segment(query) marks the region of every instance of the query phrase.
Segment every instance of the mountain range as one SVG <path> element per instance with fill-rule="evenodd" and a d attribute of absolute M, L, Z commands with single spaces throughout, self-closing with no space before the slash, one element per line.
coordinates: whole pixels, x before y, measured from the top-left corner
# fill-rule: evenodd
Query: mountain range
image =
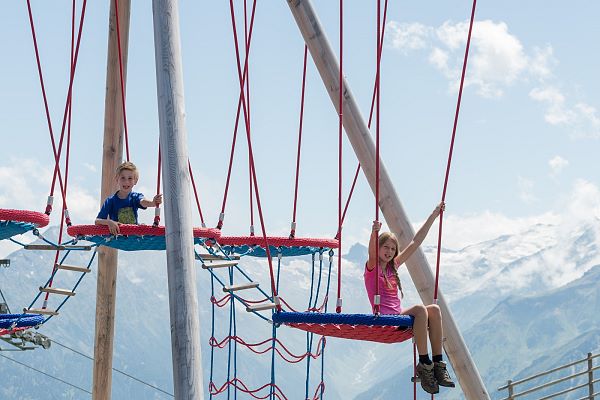
<path fill-rule="evenodd" d="M 533 226 L 518 234 L 505 236 L 459 249 L 442 249 L 441 287 L 492 399 L 504 397 L 496 389 L 507 381 L 545 370 L 600 350 L 600 328 L 596 317 L 600 302 L 599 289 L 600 285 L 599 224 L 595 221 L 566 229 L 550 224 Z M 167 399 L 173 393 L 168 299 L 165 258 L 163 252 L 120 252 L 119 259 L 114 357 L 113 399 Z M 91 386 L 93 349 L 96 275 L 94 271 L 82 281 L 75 296 L 65 304 L 60 315 L 50 320 L 38 330 L 53 340 L 52 348 L 23 352 L 0 352 L 0 372 L 2 379 L 0 398 L 39 399 L 90 399 Z M 325 399 L 388 399 L 407 398 L 411 392 L 412 350 L 410 343 L 387 345 L 328 338 L 324 363 Z M 212 320 L 210 273 L 198 267 L 197 276 L 204 382 L 207 388 L 213 359 L 213 379 L 217 388 L 225 382 L 228 365 L 234 371 L 227 348 L 211 350 L 208 341 L 212 333 L 219 342 L 229 334 L 230 307 L 216 308 L 213 327 Z M 10 255 L 11 267 L 0 269 L 0 286 L 13 312 L 29 304 L 37 289 L 48 279 L 53 263 L 54 252 L 18 250 Z M 312 286 L 319 274 L 318 268 L 313 272 L 310 259 L 306 257 L 283 258 L 280 268 L 280 295 L 296 309 L 307 309 Z M 357 242 L 343 257 L 342 295 L 345 312 L 366 313 L 370 309 L 362 281 L 362 271 L 367 247 Z M 270 352 L 259 356 L 238 346 L 236 375 L 250 387 L 259 387 L 271 380 Z M 307 363 L 289 364 L 277 359 L 276 379 L 289 399 L 305 398 Z M 271 337 L 272 325 L 236 306 L 235 334 L 248 342 L 257 342 Z M 245 272 L 265 288 L 269 288 L 269 271 L 263 259 L 244 257 L 241 264 Z M 276 335 L 294 353 L 303 354 L 307 348 L 306 333 L 281 326 Z M 320 361 L 311 360 L 309 390 L 311 397 L 320 379 Z M 404 283 L 407 305 L 419 301 L 405 270 L 400 275 Z M 329 295 L 329 311 L 334 308 L 337 285 L 337 264 L 334 258 Z M 89 252 L 72 252 L 68 264 L 87 265 L 92 257 Z M 71 285 L 78 276 L 62 271 L 56 278 L 56 288 Z M 463 399 L 459 388 L 440 392 L 439 399 Z M 24 364 L 78 386 L 61 383 L 14 361 Z M 328 262 L 325 256 L 321 291 L 326 289 Z M 433 247 L 423 248 L 433 266 L 436 251 Z M 223 294 L 218 286 L 213 296 L 220 298 Z M 142 380 L 156 389 L 130 378 L 127 374 Z M 56 233 L 52 228 L 44 234 L 50 238 Z"/>

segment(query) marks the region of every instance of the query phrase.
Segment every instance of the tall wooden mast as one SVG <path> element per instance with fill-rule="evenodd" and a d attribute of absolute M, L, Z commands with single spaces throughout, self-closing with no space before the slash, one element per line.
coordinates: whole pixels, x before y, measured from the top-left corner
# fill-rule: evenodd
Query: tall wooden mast
<path fill-rule="evenodd" d="M 153 0 L 154 33 L 160 139 L 165 197 L 164 209 L 165 213 L 167 260 L 174 390 L 175 399 L 203 399 L 199 319 L 194 264 L 192 216 L 190 198 L 191 181 L 188 166 L 187 134 L 185 127 L 185 117 L 182 63 L 180 51 L 178 0 Z"/>
<path fill-rule="evenodd" d="M 126 76 L 130 12 L 130 0 L 119 0 L 119 9 L 115 10 L 115 2 L 111 1 L 109 20 L 109 29 L 106 84 L 103 153 L 102 169 L 101 202 L 115 191 L 115 170 L 123 158 L 123 112 L 119 66 L 116 19 L 116 13 L 118 11 L 124 80 Z M 116 288 L 118 255 L 117 250 L 104 246 L 100 246 L 98 252 L 98 269 L 96 307 L 93 383 L 93 400 L 107 400 L 111 398 L 112 380 L 112 368 L 116 298 Z"/>
<path fill-rule="evenodd" d="M 339 63 L 331 47 L 310 0 L 288 0 L 288 4 L 306 43 L 335 108 L 339 111 L 338 96 L 340 84 L 339 79 Z M 466 398 L 471 400 L 481 400 L 490 398 L 455 322 L 441 293 L 437 302 L 442 311 L 446 340 L 444 347 Z M 375 149 L 371 135 L 356 103 L 346 80 L 342 82 L 344 88 L 343 115 L 343 126 L 360 163 L 363 171 L 373 191 L 375 191 Z M 379 206 L 391 230 L 397 235 L 401 246 L 406 246 L 412 239 L 414 232 L 395 191 L 391 180 L 382 161 L 380 167 L 380 195 Z M 408 270 L 424 304 L 431 304 L 433 300 L 434 276 L 422 251 L 418 249 L 416 253 L 407 260 Z"/>

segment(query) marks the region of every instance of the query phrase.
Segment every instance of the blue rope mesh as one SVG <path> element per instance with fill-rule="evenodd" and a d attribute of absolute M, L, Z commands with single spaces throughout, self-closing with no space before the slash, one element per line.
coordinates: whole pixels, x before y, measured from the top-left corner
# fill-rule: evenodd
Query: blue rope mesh
<path fill-rule="evenodd" d="M 338 325 L 342 324 L 349 325 L 388 326 L 408 327 L 412 327 L 414 318 L 407 315 L 382 315 L 376 316 L 372 314 L 353 314 L 331 313 L 299 312 L 279 312 L 272 315 L 273 322 L 278 324 L 287 323 L 304 323 L 327 324 Z"/>
<path fill-rule="evenodd" d="M 155 236 L 147 235 L 143 236 L 135 235 L 124 236 L 126 235 L 112 236 L 85 235 L 77 238 L 79 239 L 89 241 L 98 245 L 102 245 L 113 248 L 125 251 L 156 250 L 166 250 L 166 241 L 164 236 Z M 202 245 L 206 239 L 204 238 L 194 238 L 194 244 Z"/>
<path fill-rule="evenodd" d="M 10 221 L 0 221 L 0 240 L 6 239 L 11 237 L 25 233 L 36 228 L 36 225 L 31 223 Z"/>
<path fill-rule="evenodd" d="M 329 251 L 329 248 L 324 248 L 308 246 L 295 246 L 291 247 L 283 246 L 269 246 L 272 255 L 277 255 L 280 251 L 283 256 L 299 256 L 312 254 L 321 251 Z M 233 246 L 231 245 L 223 245 L 222 247 L 225 252 L 249 256 L 260 257 L 266 257 L 266 249 L 260 246 L 240 245 Z"/>
<path fill-rule="evenodd" d="M 5 329 L 25 327 L 31 327 L 39 325 L 43 322 L 44 318 L 42 315 L 36 314 L 0 314 L 0 328 Z M 15 327 L 12 325 L 16 323 Z"/>

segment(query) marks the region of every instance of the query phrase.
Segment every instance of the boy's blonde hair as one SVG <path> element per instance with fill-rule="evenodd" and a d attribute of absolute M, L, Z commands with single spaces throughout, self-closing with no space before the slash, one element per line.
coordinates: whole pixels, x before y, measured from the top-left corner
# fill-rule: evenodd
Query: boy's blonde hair
<path fill-rule="evenodd" d="M 137 168 L 136 165 L 131 162 L 127 161 L 126 161 L 122 163 L 117 167 L 115 176 L 118 177 L 121 173 L 122 172 L 126 170 L 132 171 L 134 174 L 136 179 L 140 178 L 139 177 L 139 173 Z"/>

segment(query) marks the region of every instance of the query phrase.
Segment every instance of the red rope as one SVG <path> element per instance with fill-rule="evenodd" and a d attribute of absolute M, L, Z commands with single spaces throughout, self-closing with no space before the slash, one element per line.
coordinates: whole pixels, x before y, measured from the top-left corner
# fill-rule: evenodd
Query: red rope
<path fill-rule="evenodd" d="M 352 183 L 350 191 L 348 196 L 346 202 L 342 216 L 342 225 L 345 220 L 345 218 L 351 199 L 353 195 L 358 176 L 361 168 L 360 161 L 357 165 L 355 174 Z M 378 88 L 378 82 L 379 76 L 376 74 L 373 90 L 372 99 L 369 118 L 368 123 L 368 127 L 370 130 L 375 105 L 376 95 Z M 385 28 L 381 33 L 381 39 L 379 45 L 382 48 L 379 52 L 379 58 L 378 62 L 381 63 L 382 49 L 385 32 Z M 386 0 L 384 4 L 383 27 L 385 27 L 387 16 L 387 9 L 388 1 Z"/>
<path fill-rule="evenodd" d="M 27 3 L 29 19 L 35 51 L 36 59 L 46 115 L 55 161 L 53 180 L 51 186 L 50 195 L 52 197 L 56 181 L 58 175 L 63 203 L 62 210 L 63 217 L 59 229 L 58 242 L 61 242 L 65 223 L 70 226 L 71 222 L 67 212 L 66 189 L 70 152 L 70 132 L 72 91 L 84 21 L 87 1 L 83 1 L 76 44 L 74 54 L 73 52 L 75 13 L 75 5 L 73 2 L 72 13 L 72 32 L 71 51 L 69 63 L 70 67 L 68 92 L 62 122 L 61 133 L 58 148 L 57 148 L 52 127 L 46 92 L 45 88 L 34 23 L 30 0 Z M 65 159 L 65 180 L 64 185 L 60 170 L 60 161 L 67 122 L 68 120 L 69 125 L 67 141 L 67 147 Z M 59 255 L 61 251 L 56 251 L 55 258 L 53 265 L 53 274 L 54 274 Z M 43 308 L 46 308 L 47 301 L 50 293 L 46 293 L 44 299 Z M 48 204 L 46 208 L 46 213 L 50 214 L 52 205 Z M 47 286 L 51 287 L 54 279 L 50 279 Z"/>
<path fill-rule="evenodd" d="M 212 395 L 216 395 L 221 393 L 228 388 L 226 387 L 232 386 L 237 389 L 243 392 L 248 394 L 257 399 L 265 399 L 271 396 L 272 393 L 268 393 L 264 396 L 257 395 L 257 393 L 267 388 L 272 388 L 276 389 L 276 392 L 273 392 L 272 395 L 278 399 L 282 399 L 287 400 L 287 397 L 283 393 L 280 388 L 276 385 L 271 383 L 266 384 L 257 389 L 251 390 L 238 378 L 235 378 L 226 382 L 219 388 L 216 387 L 213 382 L 209 382 L 209 393 Z"/>
<path fill-rule="evenodd" d="M 297 152 L 295 182 L 294 197 L 293 208 L 292 225 L 290 233 L 290 238 L 295 238 L 296 224 L 297 201 L 298 195 L 298 188 L 300 165 L 301 147 L 303 124 L 305 97 L 307 62 L 308 48 L 306 43 L 304 47 L 303 68 L 303 72 L 301 94 L 300 117 L 299 123 Z"/>
<path fill-rule="evenodd" d="M 156 195 L 160 194 L 161 174 L 161 155 L 160 140 L 159 143 L 158 147 L 157 164 L 157 178 Z M 155 216 L 153 221 L 153 225 L 154 227 L 158 227 L 160 223 L 160 209 L 158 205 L 155 205 Z M 188 159 L 188 163 L 189 165 L 189 161 Z"/>
<path fill-rule="evenodd" d="M 119 13 L 118 0 L 114 0 L 115 6 L 115 16 L 117 39 L 118 55 L 119 65 L 120 83 L 121 95 L 123 118 L 124 131 L 126 152 L 126 157 L 127 161 L 130 161 L 129 143 L 128 136 L 128 132 L 126 114 L 125 89 L 124 77 L 123 70 L 122 53 L 120 32 Z"/>
<path fill-rule="evenodd" d="M 190 174 L 192 184 L 193 192 L 194 190 L 195 199 L 197 207 L 201 221 L 202 227 L 205 227 L 205 223 L 201 207 L 197 190 L 193 174 L 193 171 L 190 162 L 188 158 L 188 166 Z"/>
<path fill-rule="evenodd" d="M 338 266 L 337 289 L 337 297 L 336 312 L 340 314 L 342 310 L 341 297 L 341 279 L 342 267 L 341 263 L 342 237 L 342 156 L 343 115 L 343 32 L 343 0 L 339 0 L 339 59 L 340 57 L 339 74 L 338 113 L 338 198 L 338 230 L 337 239 L 339 240 L 338 245 Z"/>
<path fill-rule="evenodd" d="M 455 114 L 453 126 L 452 135 L 445 175 L 442 197 L 442 202 L 444 202 L 446 194 L 452 158 L 456 132 L 464 83 L 466 72 L 469 51 L 476 7 L 476 0 L 473 0 L 466 46 L 465 51 L 461 75 L 461 79 Z M 434 295 L 434 302 L 437 303 L 438 295 L 439 274 L 440 266 L 441 246 L 442 234 L 443 218 L 444 210 L 440 211 L 437 251 L 436 271 Z"/>
<path fill-rule="evenodd" d="M 376 177 L 375 210 L 375 220 L 379 222 L 379 215 L 380 163 L 380 83 L 381 79 L 380 74 L 380 55 L 381 51 L 380 42 L 381 30 L 380 7 L 380 0 L 377 0 L 377 18 L 376 53 L 376 155 L 375 159 L 376 167 Z M 375 251 L 376 267 L 376 279 L 375 296 L 378 300 L 380 291 L 379 282 L 380 267 L 379 262 L 379 241 L 377 240 Z M 374 313 L 379 316 L 380 309 L 380 305 L 374 301 Z"/>
<path fill-rule="evenodd" d="M 272 261 L 271 253 L 267 237 L 266 230 L 259 192 L 257 177 L 256 173 L 249 127 L 248 114 L 245 104 L 244 95 L 244 78 L 247 72 L 249 51 L 256 6 L 256 0 L 253 1 L 250 28 L 243 72 L 240 66 L 239 59 L 239 50 L 236 27 L 234 9 L 232 0 L 230 0 L 230 9 L 236 55 L 239 82 L 246 125 L 246 134 L 248 147 L 250 168 L 256 201 L 266 254 L 269 266 L 269 271 L 271 282 L 271 288 L 273 297 L 277 297 L 277 289 L 275 283 L 275 276 Z M 278 306 L 278 310 L 282 307 Z"/>
<path fill-rule="evenodd" d="M 55 164 L 54 172 L 50 190 L 49 197 L 53 197 L 56 180 L 58 173 L 59 182 L 62 194 L 64 192 L 62 177 L 60 170 L 57 166 L 59 165 L 60 153 L 57 148 L 54 136 L 47 97 L 45 87 L 39 51 L 37 43 L 37 39 L 30 0 L 28 0 L 27 3 L 29 20 L 34 48 L 38 72 L 44 105 L 46 118 L 49 131 Z M 45 213 L 49 216 L 52 210 L 52 206 L 49 201 L 46 207 Z"/>
<path fill-rule="evenodd" d="M 228 345 L 231 341 L 235 342 L 247 348 L 256 354 L 263 354 L 274 349 L 284 361 L 292 364 L 300 362 L 309 357 L 312 359 L 318 359 L 322 353 L 322 343 L 326 341 L 325 336 L 321 336 L 317 344 L 317 353 L 307 352 L 300 354 L 294 354 L 278 339 L 270 338 L 258 343 L 248 343 L 238 336 L 226 336 L 222 341 L 218 341 L 213 336 L 209 340 L 209 346 L 217 348 L 223 348 Z M 264 345 L 268 343 L 273 343 L 273 341 L 277 344 L 284 350 L 285 354 L 279 351 L 279 347 L 272 345 L 265 348 Z"/>
<path fill-rule="evenodd" d="M 244 16 L 244 43 L 246 59 L 248 60 L 248 68 L 246 68 L 245 85 L 245 92 L 247 115 L 246 121 L 248 130 L 250 130 L 251 115 L 250 108 L 250 86 L 249 63 L 248 33 L 247 0 L 244 0 L 243 6 Z M 248 166 L 249 184 L 249 199 L 250 221 L 250 235 L 254 237 L 254 210 L 253 187 L 250 162 Z"/>
<path fill-rule="evenodd" d="M 242 105 L 244 106 L 244 113 L 246 114 L 245 98 L 243 89 L 241 90 L 239 95 L 235 122 L 229 161 L 228 171 L 223 199 L 222 203 L 221 212 L 217 226 L 218 229 L 221 229 L 223 225 L 223 221 L 226 205 L 231 175 L 237 135 L 237 131 L 239 123 L 240 113 Z M 256 1 L 254 1 L 251 16 L 247 47 L 248 51 L 246 52 L 242 77 L 242 82 L 241 87 L 244 87 L 243 83 L 246 78 L 247 72 L 247 60 L 249 53 L 253 29 Z M 230 0 L 230 10 L 231 14 L 234 38 L 234 43 L 236 51 L 236 57 L 238 65 L 238 75 L 240 70 L 239 61 L 239 53 L 236 29 L 235 26 L 235 20 L 232 2 Z"/>

